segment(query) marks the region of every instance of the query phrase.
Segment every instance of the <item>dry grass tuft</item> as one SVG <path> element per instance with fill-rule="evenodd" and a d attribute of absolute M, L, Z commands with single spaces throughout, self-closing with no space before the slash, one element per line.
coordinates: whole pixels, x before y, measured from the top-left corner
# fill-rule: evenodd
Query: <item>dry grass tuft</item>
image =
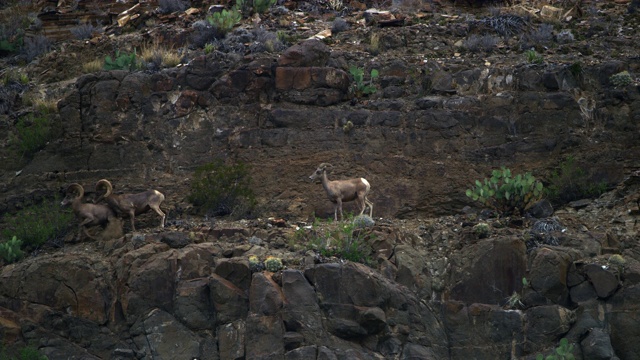
<path fill-rule="evenodd" d="M 83 65 L 83 72 L 86 73 L 92 73 L 97 72 L 102 70 L 104 66 L 104 60 L 99 58 L 92 61 L 88 62 Z"/>

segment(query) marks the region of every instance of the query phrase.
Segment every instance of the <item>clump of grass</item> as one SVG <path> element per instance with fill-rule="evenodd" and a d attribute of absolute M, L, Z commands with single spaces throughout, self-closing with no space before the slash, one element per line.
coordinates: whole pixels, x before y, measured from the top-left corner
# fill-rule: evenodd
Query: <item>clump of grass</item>
<path fill-rule="evenodd" d="M 84 73 L 92 73 L 97 72 L 103 70 L 104 63 L 104 59 L 96 59 L 91 61 L 84 63 L 82 68 Z"/>
<path fill-rule="evenodd" d="M 154 41 L 153 43 L 143 46 L 141 52 L 140 56 L 142 60 L 153 65 L 155 68 L 170 67 L 174 67 L 181 63 L 181 57 L 179 53 L 172 48 L 168 48 L 160 45 L 158 41 Z"/>

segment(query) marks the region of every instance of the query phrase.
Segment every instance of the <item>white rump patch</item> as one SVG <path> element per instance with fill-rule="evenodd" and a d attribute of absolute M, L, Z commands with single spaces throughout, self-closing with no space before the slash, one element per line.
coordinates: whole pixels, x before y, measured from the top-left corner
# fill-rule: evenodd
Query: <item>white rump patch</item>
<path fill-rule="evenodd" d="M 365 178 L 361 178 L 361 180 L 365 185 L 367 189 L 367 192 L 370 188 L 370 184 Z"/>

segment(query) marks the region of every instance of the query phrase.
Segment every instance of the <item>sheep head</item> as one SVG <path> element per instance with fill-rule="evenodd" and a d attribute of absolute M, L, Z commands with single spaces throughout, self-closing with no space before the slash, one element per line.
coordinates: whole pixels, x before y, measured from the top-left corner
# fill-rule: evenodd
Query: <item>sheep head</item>
<path fill-rule="evenodd" d="M 70 204 L 76 199 L 81 199 L 84 195 L 84 190 L 82 186 L 80 184 L 76 183 L 72 183 L 66 188 L 65 193 L 66 194 L 65 198 L 61 201 L 61 206 L 66 206 Z"/>
<path fill-rule="evenodd" d="M 328 163 L 321 163 L 311 176 L 310 175 L 309 179 L 314 180 L 321 178 L 324 171 L 328 172 L 332 172 L 330 171 L 333 170 L 333 165 L 332 165 Z"/>

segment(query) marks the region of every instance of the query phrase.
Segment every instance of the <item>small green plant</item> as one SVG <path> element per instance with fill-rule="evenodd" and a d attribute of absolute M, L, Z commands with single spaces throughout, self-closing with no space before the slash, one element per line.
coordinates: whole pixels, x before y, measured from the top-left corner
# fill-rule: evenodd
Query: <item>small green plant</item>
<path fill-rule="evenodd" d="M 483 182 L 476 180 L 475 187 L 466 190 L 466 195 L 471 198 L 504 214 L 511 214 L 515 213 L 524 214 L 524 209 L 530 204 L 540 199 L 543 193 L 543 184 L 529 173 L 519 174 L 513 177 L 509 169 L 503 167 L 500 169 L 493 170 L 491 178 L 485 178 Z"/>
<path fill-rule="evenodd" d="M 23 245 L 27 248 L 34 248 L 39 246 L 50 240 L 54 240 L 64 235 L 68 230 L 74 215 L 67 211 L 61 211 L 58 199 L 48 201 L 46 200 L 41 203 L 27 207 L 21 210 L 14 215 L 4 215 L 4 226 L 0 233 L 1 238 L 11 238 L 15 236 L 22 241 Z"/>
<path fill-rule="evenodd" d="M 557 204 L 562 204 L 581 199 L 597 197 L 606 192 L 608 185 L 606 181 L 597 181 L 592 174 L 577 162 L 573 157 L 569 156 L 552 172 L 549 178 L 549 184 L 546 189 L 546 195 L 549 200 Z"/>
<path fill-rule="evenodd" d="M 536 360 L 574 360 L 575 358 L 573 354 L 573 344 L 569 344 L 568 340 L 565 337 L 560 340 L 559 346 L 555 350 L 555 354 L 544 356 L 543 354 L 539 354 L 536 356 Z"/>
<path fill-rule="evenodd" d="M 117 50 L 115 55 L 115 59 L 110 56 L 105 56 L 104 67 L 105 70 L 134 70 L 136 67 L 136 53 L 135 51 L 129 54 L 125 53 L 121 53 Z"/>
<path fill-rule="evenodd" d="M 207 43 L 206 45 L 205 43 L 204 50 L 205 54 L 209 54 L 214 51 L 216 47 L 215 46 L 213 43 Z"/>
<path fill-rule="evenodd" d="M 235 8 L 229 10 L 223 9 L 221 12 L 217 12 L 207 17 L 207 21 L 211 24 L 220 35 L 224 35 L 233 29 L 234 26 L 239 23 L 242 18 L 241 12 Z"/>
<path fill-rule="evenodd" d="M 534 64 L 539 64 L 543 62 L 544 60 L 543 56 L 535 51 L 535 50 L 532 49 L 530 50 L 525 51 L 525 56 L 528 62 Z"/>
<path fill-rule="evenodd" d="M 367 231 L 356 228 L 356 224 L 353 220 L 353 214 L 348 214 L 346 223 L 338 222 L 332 222 L 328 223 L 324 230 L 323 235 L 321 231 L 316 231 L 317 238 L 311 242 L 321 254 L 326 257 L 335 257 L 355 262 L 359 262 L 365 264 L 371 264 L 371 249 L 366 240 L 374 237 Z"/>
<path fill-rule="evenodd" d="M 253 192 L 250 187 L 251 183 L 251 178 L 248 166 L 243 163 L 239 163 L 231 165 L 226 165 L 220 160 L 215 161 L 198 167 L 195 172 L 191 185 L 190 193 L 188 199 L 198 210 L 199 213 L 206 214 L 213 216 L 221 216 L 233 214 L 240 216 L 252 211 L 255 206 L 255 197 Z"/>
<path fill-rule="evenodd" d="M 521 308 L 525 307 L 521 300 L 521 296 L 515 290 L 512 295 L 507 298 L 504 306 L 509 309 L 514 309 Z"/>
<path fill-rule="evenodd" d="M 609 257 L 608 262 L 613 265 L 619 266 L 620 267 L 624 267 L 624 266 L 626 263 L 626 261 L 622 255 L 618 254 L 614 254 Z"/>
<path fill-rule="evenodd" d="M 272 272 L 276 272 L 280 270 L 284 267 L 281 259 L 276 257 L 270 256 L 268 256 L 264 262 L 264 266 L 266 270 Z"/>
<path fill-rule="evenodd" d="M 0 257 L 7 263 L 12 263 L 17 261 L 21 259 L 24 254 L 21 249 L 22 241 L 15 236 L 14 235 L 12 239 L 0 244 Z"/>
<path fill-rule="evenodd" d="M 349 70 L 350 74 L 353 76 L 354 82 L 352 85 L 351 90 L 354 95 L 358 97 L 375 93 L 377 90 L 377 86 L 373 85 L 373 81 L 380 75 L 377 69 L 372 69 L 370 73 L 370 80 L 365 83 L 364 76 L 364 69 L 353 66 L 351 66 Z"/>
<path fill-rule="evenodd" d="M 609 78 L 611 83 L 616 87 L 625 87 L 633 83 L 633 79 L 628 71 L 623 71 L 621 72 L 613 75 Z"/>

